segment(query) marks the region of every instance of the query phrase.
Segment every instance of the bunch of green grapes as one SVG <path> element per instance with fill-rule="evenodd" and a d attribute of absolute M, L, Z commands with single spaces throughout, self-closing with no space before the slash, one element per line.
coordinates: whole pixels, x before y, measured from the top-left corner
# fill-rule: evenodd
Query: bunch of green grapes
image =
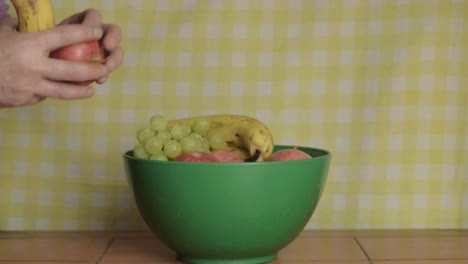
<path fill-rule="evenodd" d="M 209 152 L 216 149 L 223 149 L 227 147 L 227 143 L 220 134 L 207 135 L 211 128 L 211 121 L 207 118 L 201 117 L 195 120 L 191 125 L 185 122 L 179 122 L 174 124 L 168 128 L 168 121 L 161 115 L 154 115 L 150 118 L 148 127 L 141 128 L 137 132 L 137 143 L 134 148 L 133 152 L 135 157 L 144 159 L 157 160 L 172 160 L 178 157 L 181 153 L 193 151 L 200 151 Z"/>

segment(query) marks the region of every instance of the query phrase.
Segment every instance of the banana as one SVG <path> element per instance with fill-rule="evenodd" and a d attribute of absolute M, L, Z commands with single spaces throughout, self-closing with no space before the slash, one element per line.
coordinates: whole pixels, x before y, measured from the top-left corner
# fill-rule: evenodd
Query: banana
<path fill-rule="evenodd" d="M 55 22 L 54 11 L 53 6 L 51 0 L 11 0 L 12 3 L 16 12 L 18 23 L 18 32 L 37 32 L 49 29 L 55 27 Z"/>
<path fill-rule="evenodd" d="M 186 122 L 190 125 L 199 118 L 207 118 L 211 123 L 211 129 L 204 136 L 209 137 L 213 134 L 218 133 L 223 136 L 223 137 L 228 144 L 229 148 L 240 154 L 243 159 L 247 161 L 264 161 L 272 154 L 273 148 L 273 140 L 271 132 L 265 124 L 254 118 L 242 115 L 223 114 L 225 115 L 214 115 L 200 116 L 171 120 L 167 124 L 168 128 L 179 122 Z"/>

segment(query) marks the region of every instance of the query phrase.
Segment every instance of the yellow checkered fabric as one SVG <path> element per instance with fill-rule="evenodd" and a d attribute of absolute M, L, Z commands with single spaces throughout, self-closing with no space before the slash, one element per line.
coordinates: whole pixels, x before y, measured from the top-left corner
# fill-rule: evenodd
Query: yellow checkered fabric
<path fill-rule="evenodd" d="M 58 20 L 88 7 L 100 9 L 106 22 L 118 23 L 122 27 L 125 61 L 105 85 L 99 86 L 93 99 L 69 102 L 49 100 L 35 106 L 0 110 L 0 230 L 67 230 L 144 228 L 124 176 L 121 153 L 134 146 L 136 130 L 145 125 L 152 114 L 160 113 L 169 118 L 215 113 L 239 113 L 254 116 L 268 124 L 278 144 L 293 144 L 325 148 L 333 152 L 333 158 L 327 184 L 318 208 L 306 228 L 468 228 L 468 2 L 461 0 L 244 0 L 209 1 L 181 0 L 127 1 L 119 0 L 74 1 L 55 0 Z"/>

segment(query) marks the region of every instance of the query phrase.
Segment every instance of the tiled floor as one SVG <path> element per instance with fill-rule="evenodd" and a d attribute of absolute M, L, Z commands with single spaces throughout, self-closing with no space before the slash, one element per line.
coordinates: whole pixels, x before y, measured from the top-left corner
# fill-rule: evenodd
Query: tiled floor
<path fill-rule="evenodd" d="M 374 263 L 379 264 L 468 264 L 468 230 L 400 230 L 396 231 L 382 230 L 371 230 L 351 231 L 305 231 L 295 240 L 280 252 L 274 264 L 312 264 L 316 263 L 333 264 L 343 263 L 356 264 Z M 45 233 L 29 232 L 0 232 L 0 264 L 85 264 L 130 264 L 145 263 L 169 264 L 182 263 L 175 260 L 175 253 L 163 245 L 150 232 L 49 232 Z"/>

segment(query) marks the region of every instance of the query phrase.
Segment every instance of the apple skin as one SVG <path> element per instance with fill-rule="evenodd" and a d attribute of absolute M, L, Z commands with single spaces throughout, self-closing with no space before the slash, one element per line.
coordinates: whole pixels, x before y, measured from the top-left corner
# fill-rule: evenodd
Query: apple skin
<path fill-rule="evenodd" d="M 191 162 L 218 162 L 218 159 L 211 153 L 200 151 L 188 151 L 190 152 L 185 152 L 181 154 L 175 158 L 176 161 Z"/>
<path fill-rule="evenodd" d="M 72 61 L 89 62 L 96 63 L 101 63 L 105 62 L 105 55 L 103 50 L 98 40 L 93 40 L 95 41 L 90 41 L 73 44 L 60 48 L 51 52 L 50 57 L 52 58 L 65 60 Z M 71 82 L 80 85 L 88 85 L 95 81 L 93 80 L 86 80 L 88 81 Z"/>
<path fill-rule="evenodd" d="M 288 149 L 283 149 L 275 152 L 269 157 L 268 161 L 278 161 L 295 160 L 299 160 L 312 158 L 310 155 L 300 150 L 295 147 L 296 148 Z"/>
<path fill-rule="evenodd" d="M 218 162 L 244 162 L 244 161 L 238 154 L 231 150 L 214 150 L 213 149 L 212 154 L 217 158 Z"/>

